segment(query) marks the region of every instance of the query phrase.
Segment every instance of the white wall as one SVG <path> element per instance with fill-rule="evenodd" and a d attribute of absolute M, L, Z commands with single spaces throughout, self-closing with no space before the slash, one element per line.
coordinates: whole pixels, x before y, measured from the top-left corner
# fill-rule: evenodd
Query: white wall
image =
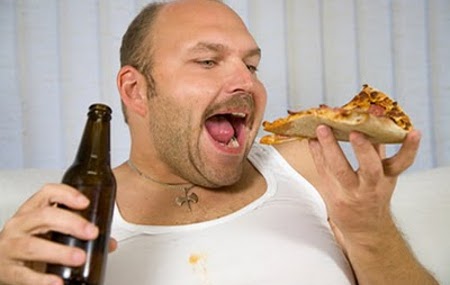
<path fill-rule="evenodd" d="M 388 93 L 400 103 L 412 118 L 415 126 L 424 133 L 419 157 L 412 171 L 450 164 L 450 132 L 446 130 L 450 124 L 450 45 L 450 0 L 342 0 L 338 1 L 316 0 L 227 0 L 229 4 L 243 17 L 263 50 L 263 61 L 259 73 L 269 92 L 269 101 L 266 118 L 270 120 L 285 114 L 287 109 L 316 106 L 320 103 L 342 105 L 357 93 L 363 83 L 368 83 Z M 113 163 L 117 164 L 127 158 L 129 143 L 128 131 L 122 119 L 119 100 L 115 85 L 115 76 L 119 66 L 118 53 L 121 37 L 131 19 L 148 0 L 99 0 L 95 1 L 49 0 L 0 0 L 0 168 L 63 168 L 72 162 L 83 127 L 87 108 L 91 103 L 101 101 L 113 106 Z M 390 147 L 390 153 L 397 148 Z"/>

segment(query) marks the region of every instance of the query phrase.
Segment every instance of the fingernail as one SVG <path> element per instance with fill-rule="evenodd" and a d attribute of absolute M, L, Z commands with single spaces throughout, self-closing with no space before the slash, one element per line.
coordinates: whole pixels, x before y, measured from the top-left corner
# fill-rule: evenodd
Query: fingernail
<path fill-rule="evenodd" d="M 85 233 L 90 237 L 95 237 L 97 235 L 98 229 L 94 224 L 88 224 L 85 229 Z"/>
<path fill-rule="evenodd" d="M 329 133 L 329 129 L 326 127 L 322 125 L 320 126 L 318 126 L 316 131 L 317 131 L 318 136 L 322 137 L 326 137 Z"/>
<path fill-rule="evenodd" d="M 48 284 L 51 285 L 60 285 L 62 284 L 60 280 L 58 279 L 54 279 L 50 280 Z"/>
<path fill-rule="evenodd" d="M 81 195 L 77 197 L 77 202 L 80 204 L 85 205 L 89 204 L 90 201 L 85 196 Z"/>
<path fill-rule="evenodd" d="M 85 254 L 80 250 L 75 250 L 72 254 L 72 261 L 77 264 L 80 264 L 84 262 Z"/>

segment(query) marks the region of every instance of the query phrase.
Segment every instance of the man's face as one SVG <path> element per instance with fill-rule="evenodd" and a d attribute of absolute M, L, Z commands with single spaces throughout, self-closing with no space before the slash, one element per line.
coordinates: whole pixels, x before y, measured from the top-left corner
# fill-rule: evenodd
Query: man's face
<path fill-rule="evenodd" d="M 266 102 L 266 93 L 262 83 L 257 79 L 256 70 L 260 60 L 260 50 L 242 22 L 234 13 L 221 4 L 210 1 L 186 1 L 165 8 L 155 21 L 153 43 L 153 74 L 156 96 L 151 96 L 149 109 L 150 115 L 150 133 L 160 158 L 180 176 L 194 183 L 209 187 L 218 187 L 233 184 L 240 178 L 246 157 L 260 126 Z"/>

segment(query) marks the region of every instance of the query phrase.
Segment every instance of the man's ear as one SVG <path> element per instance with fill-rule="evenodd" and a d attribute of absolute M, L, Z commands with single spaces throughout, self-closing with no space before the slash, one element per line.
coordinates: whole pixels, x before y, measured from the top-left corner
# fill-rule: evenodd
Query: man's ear
<path fill-rule="evenodd" d="M 148 93 L 147 82 L 145 78 L 138 70 L 131 66 L 126 65 L 122 67 L 119 71 L 117 77 L 117 84 L 120 94 L 122 101 L 125 105 L 128 111 L 134 112 L 143 117 L 147 114 L 148 110 Z"/>

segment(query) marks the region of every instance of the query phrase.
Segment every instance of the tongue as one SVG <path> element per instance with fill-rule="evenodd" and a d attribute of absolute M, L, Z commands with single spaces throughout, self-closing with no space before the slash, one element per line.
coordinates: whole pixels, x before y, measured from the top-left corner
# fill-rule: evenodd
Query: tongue
<path fill-rule="evenodd" d="M 223 116 L 214 116 L 206 121 L 206 127 L 208 131 L 212 138 L 219 142 L 227 144 L 231 139 L 234 135 L 234 129 L 231 123 Z"/>

